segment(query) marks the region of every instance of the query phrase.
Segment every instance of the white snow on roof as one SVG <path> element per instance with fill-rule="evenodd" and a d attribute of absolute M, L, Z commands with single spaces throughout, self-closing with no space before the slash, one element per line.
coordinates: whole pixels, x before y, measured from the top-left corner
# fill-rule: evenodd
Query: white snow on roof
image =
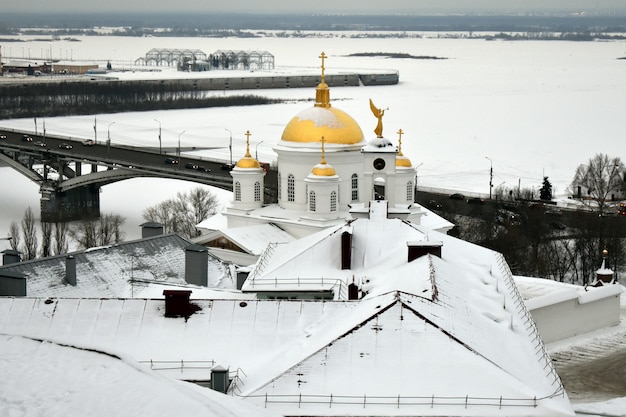
<path fill-rule="evenodd" d="M 195 385 L 169 379 L 137 364 L 136 360 L 121 352 L 109 352 L 86 347 L 0 334 L 0 349 L 3 359 L 0 363 L 0 373 L 4 376 L 0 381 L 0 414 L 4 416 L 77 416 L 106 417 L 123 415 L 137 417 L 169 417 L 177 415 L 208 415 L 214 417 L 269 417 L 278 415 L 211 390 L 201 389 Z"/>

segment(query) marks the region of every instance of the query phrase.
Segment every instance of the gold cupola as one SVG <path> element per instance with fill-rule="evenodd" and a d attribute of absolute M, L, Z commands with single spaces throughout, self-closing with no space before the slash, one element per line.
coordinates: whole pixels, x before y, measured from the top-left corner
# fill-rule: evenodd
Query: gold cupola
<path fill-rule="evenodd" d="M 335 176 L 336 172 L 334 168 L 326 162 L 325 157 L 325 149 L 324 147 L 325 139 L 323 136 L 321 139 L 322 146 L 322 150 L 321 161 L 316 165 L 312 168 L 311 174 L 318 176 L 328 177 Z"/>
<path fill-rule="evenodd" d="M 249 146 L 249 141 L 251 134 L 248 129 L 245 134 L 246 136 L 246 151 L 245 156 L 238 161 L 236 165 L 237 168 L 241 168 L 248 169 L 252 168 L 259 169 L 260 165 L 257 159 L 253 158 L 250 153 Z"/>
<path fill-rule="evenodd" d="M 398 153 L 396 157 L 396 167 L 403 168 L 409 168 L 413 167 L 411 162 L 407 157 L 403 155 L 402 150 L 402 136 L 404 133 L 402 129 L 401 129 L 397 132 L 399 136 L 398 143 Z"/>
<path fill-rule="evenodd" d="M 363 133 L 357 122 L 350 116 L 341 110 L 331 106 L 329 88 L 325 81 L 325 70 L 324 61 L 327 57 L 323 51 L 319 57 L 322 61 L 321 70 L 321 80 L 316 89 L 316 100 L 314 106 L 301 112 L 290 120 L 283 132 L 281 139 L 286 142 L 309 143 L 317 142 L 321 136 L 325 137 L 326 143 L 349 145 L 357 144 L 363 141 Z"/>

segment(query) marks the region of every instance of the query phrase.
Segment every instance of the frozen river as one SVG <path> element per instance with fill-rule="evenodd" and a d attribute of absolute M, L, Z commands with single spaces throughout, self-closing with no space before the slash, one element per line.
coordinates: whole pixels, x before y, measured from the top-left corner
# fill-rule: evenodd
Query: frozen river
<path fill-rule="evenodd" d="M 543 176 L 548 176 L 557 194 L 564 194 L 579 164 L 587 162 L 596 152 L 624 158 L 625 152 L 623 110 L 626 84 L 626 42 L 502 41 L 440 38 L 427 33 L 421 38 L 378 38 L 356 39 L 325 34 L 315 38 L 170 38 L 82 37 L 79 42 L 59 41 L 50 42 L 32 41 L 10 46 L 13 57 L 27 52 L 85 61 L 110 59 L 114 66 L 125 66 L 153 48 L 177 48 L 200 49 L 209 54 L 217 50 L 262 50 L 274 54 L 276 68 L 301 67 L 320 68 L 319 54 L 323 51 L 330 57 L 326 60 L 327 70 L 352 69 L 398 69 L 401 83 L 393 86 L 331 88 L 332 104 L 352 115 L 360 124 L 367 138 L 373 137 L 376 121 L 369 110 L 370 97 L 378 107 L 387 109 L 384 118 L 384 135 L 395 143 L 398 129 L 403 129 L 403 152 L 417 168 L 418 185 L 489 194 L 489 170 L 493 166 L 493 186 L 540 188 Z M 229 130 L 233 135 L 235 159 L 243 155 L 245 130 L 252 132 L 251 146 L 261 160 L 272 161 L 275 156 L 271 148 L 280 138 L 284 127 L 292 117 L 313 103 L 300 101 L 314 97 L 314 89 L 255 90 L 260 95 L 289 99 L 289 103 L 263 106 L 108 114 L 44 119 L 47 132 L 75 137 L 93 137 L 93 125 L 96 118 L 99 137 L 105 138 L 109 130 L 112 142 L 156 146 L 158 136 L 158 121 L 162 124 L 164 146 L 174 146 L 179 137 L 183 146 L 223 146 L 211 155 L 228 159 Z M 105 186 L 101 195 L 101 211 L 120 213 L 127 218 L 128 239 L 139 237 L 142 209 L 196 185 L 180 181 L 136 179 Z M 5 235 L 12 220 L 20 220 L 27 205 L 37 209 L 39 204 L 37 186 L 4 166 L 0 171 L 1 210 L 0 235 Z M 394 59 L 379 57 L 349 57 L 358 52 L 385 52 L 437 57 L 446 59 Z M 35 131 L 34 119 L 0 120 L 0 126 Z M 215 94 L 241 94 L 234 91 Z"/>

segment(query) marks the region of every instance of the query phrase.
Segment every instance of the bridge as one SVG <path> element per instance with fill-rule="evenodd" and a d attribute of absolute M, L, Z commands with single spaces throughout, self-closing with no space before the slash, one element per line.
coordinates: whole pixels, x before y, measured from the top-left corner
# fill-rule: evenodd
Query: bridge
<path fill-rule="evenodd" d="M 92 141 L 66 137 L 34 135 L 27 132 L 3 131 L 4 138 L 0 139 L 0 161 L 11 167 L 39 185 L 41 197 L 41 219 L 45 222 L 68 221 L 100 217 L 99 193 L 101 187 L 115 182 L 138 177 L 154 177 L 184 180 L 232 191 L 232 181 L 227 162 L 219 159 L 188 156 L 183 152 L 212 149 L 194 147 L 172 148 L 152 148 L 115 145 L 107 141 Z M 277 172 L 271 169 L 266 173 L 265 201 L 276 201 Z"/>

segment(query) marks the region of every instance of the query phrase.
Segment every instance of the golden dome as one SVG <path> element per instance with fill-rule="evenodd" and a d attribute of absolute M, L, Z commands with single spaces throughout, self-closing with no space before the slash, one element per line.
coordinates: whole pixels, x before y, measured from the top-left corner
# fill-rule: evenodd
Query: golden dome
<path fill-rule="evenodd" d="M 241 168 L 260 168 L 260 165 L 258 161 L 254 158 L 247 154 L 246 156 L 242 158 L 237 162 L 236 167 Z"/>
<path fill-rule="evenodd" d="M 396 167 L 402 167 L 411 168 L 412 166 L 412 164 L 410 160 L 406 157 L 402 155 L 398 155 L 396 158 Z"/>
<path fill-rule="evenodd" d="M 251 133 L 247 130 L 245 134 L 247 138 L 246 141 L 246 152 L 243 158 L 237 161 L 236 168 L 260 168 L 260 164 L 256 159 L 251 156 L 249 149 L 249 140 Z"/>
<path fill-rule="evenodd" d="M 359 125 L 351 116 L 339 109 L 331 107 L 314 107 L 305 110 L 298 114 L 288 123 L 283 132 L 282 137 L 283 141 L 306 143 L 317 142 L 321 136 L 325 137 L 326 143 L 350 145 L 362 142 L 364 135 Z"/>
<path fill-rule="evenodd" d="M 336 172 L 334 168 L 330 165 L 326 164 L 321 164 L 321 163 L 315 166 L 314 166 L 311 172 L 313 175 L 320 176 L 328 176 L 326 177 L 335 176 Z"/>

